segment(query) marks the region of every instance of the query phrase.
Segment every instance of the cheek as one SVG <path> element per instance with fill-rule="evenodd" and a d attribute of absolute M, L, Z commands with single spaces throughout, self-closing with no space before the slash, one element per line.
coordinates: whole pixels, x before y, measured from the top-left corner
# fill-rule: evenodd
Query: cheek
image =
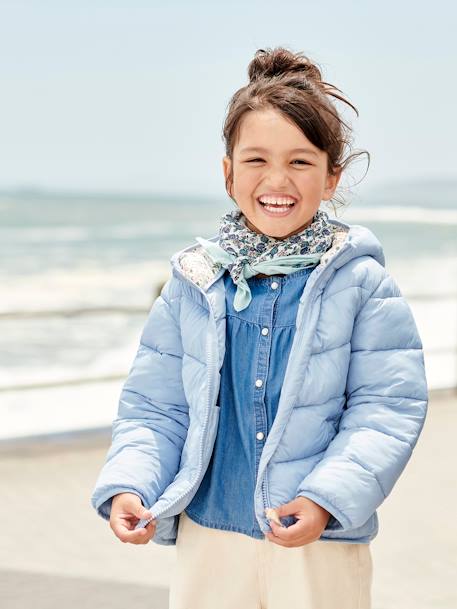
<path fill-rule="evenodd" d="M 314 194 L 323 190 L 324 186 L 324 180 L 321 175 L 315 172 L 304 172 L 301 176 L 299 181 L 300 187 L 303 193 L 312 193 Z"/>
<path fill-rule="evenodd" d="M 235 175 L 234 184 L 235 188 L 241 192 L 249 192 L 256 183 L 256 178 L 252 172 L 245 172 L 241 171 Z"/>
<path fill-rule="evenodd" d="M 309 206 L 319 205 L 322 200 L 324 194 L 325 184 L 319 177 L 309 177 L 302 181 L 300 185 L 300 190 L 303 202 Z"/>

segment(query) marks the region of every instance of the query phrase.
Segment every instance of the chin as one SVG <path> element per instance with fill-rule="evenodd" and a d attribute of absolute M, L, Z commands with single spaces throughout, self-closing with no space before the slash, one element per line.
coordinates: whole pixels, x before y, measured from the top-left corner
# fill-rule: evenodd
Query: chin
<path fill-rule="evenodd" d="M 242 210 L 245 220 L 246 226 L 255 232 L 269 236 L 273 238 L 282 239 L 302 231 L 311 224 L 315 213 L 310 218 L 309 213 L 309 207 L 307 217 L 301 217 L 300 203 L 296 204 L 290 210 L 287 214 L 280 217 L 274 217 L 271 213 L 267 213 L 262 207 L 259 210 L 260 203 L 257 203 L 255 209 L 249 209 L 249 216 Z"/>
<path fill-rule="evenodd" d="M 281 239 L 290 236 L 296 232 L 300 232 L 305 229 L 304 224 L 308 223 L 304 219 L 301 224 L 297 225 L 296 223 L 286 225 L 284 222 L 280 227 L 280 219 L 266 222 L 262 218 L 262 221 L 253 221 L 247 220 L 247 225 L 250 229 L 270 237 Z"/>

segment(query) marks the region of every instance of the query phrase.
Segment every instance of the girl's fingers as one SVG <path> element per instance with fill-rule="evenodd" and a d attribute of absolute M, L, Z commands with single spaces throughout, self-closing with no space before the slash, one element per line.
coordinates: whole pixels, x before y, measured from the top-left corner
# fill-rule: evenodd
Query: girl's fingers
<path fill-rule="evenodd" d="M 155 532 L 155 523 L 150 522 L 146 527 L 142 527 L 138 529 L 128 530 L 126 531 L 125 540 L 131 543 L 145 543 L 149 541 L 153 536 Z"/>
<path fill-rule="evenodd" d="M 133 543 L 137 544 L 142 543 L 147 543 L 153 536 L 155 532 L 155 522 L 154 520 L 148 523 L 146 527 L 142 527 L 137 529 L 135 528 L 139 520 L 137 517 L 131 514 L 121 513 L 118 517 L 113 519 L 111 526 L 116 536 L 124 543 Z"/>
<path fill-rule="evenodd" d="M 115 529 L 115 532 L 119 539 L 124 542 L 128 542 L 132 543 L 139 542 L 143 540 L 147 537 L 147 531 L 143 528 L 131 530 L 127 529 L 126 527 L 122 525 L 118 527 L 117 533 Z"/>
<path fill-rule="evenodd" d="M 137 523 L 129 519 L 125 518 L 120 518 L 119 520 L 119 524 L 126 529 L 130 531 L 134 529 Z"/>
<path fill-rule="evenodd" d="M 153 537 L 155 532 L 155 528 L 154 524 L 150 523 L 145 527 L 137 530 L 143 532 L 139 542 L 137 543 L 141 543 L 145 544 L 149 542 Z"/>

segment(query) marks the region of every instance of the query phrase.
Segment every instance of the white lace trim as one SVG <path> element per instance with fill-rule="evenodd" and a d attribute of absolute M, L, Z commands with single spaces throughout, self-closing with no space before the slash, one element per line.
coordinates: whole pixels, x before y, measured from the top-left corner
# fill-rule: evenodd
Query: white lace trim
<path fill-rule="evenodd" d="M 179 263 L 185 275 L 200 287 L 205 287 L 214 277 L 221 267 L 220 263 L 214 263 L 202 246 L 198 245 L 196 249 L 187 252 L 179 258 Z"/>
<path fill-rule="evenodd" d="M 326 265 L 331 258 L 339 251 L 346 240 L 349 232 L 347 228 L 343 227 L 335 227 L 332 245 L 324 254 L 321 258 L 319 264 Z"/>

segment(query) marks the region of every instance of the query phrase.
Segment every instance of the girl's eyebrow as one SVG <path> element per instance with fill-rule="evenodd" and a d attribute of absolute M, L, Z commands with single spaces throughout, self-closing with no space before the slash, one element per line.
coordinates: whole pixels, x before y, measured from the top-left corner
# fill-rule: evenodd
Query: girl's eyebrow
<path fill-rule="evenodd" d="M 251 152 L 256 152 L 256 151 L 265 153 L 270 152 L 266 149 L 261 147 L 247 147 L 241 150 L 242 153 Z M 289 152 L 293 153 L 297 153 L 298 152 L 311 154 L 317 156 L 317 154 L 314 150 L 307 148 L 296 148 L 289 151 Z"/>

